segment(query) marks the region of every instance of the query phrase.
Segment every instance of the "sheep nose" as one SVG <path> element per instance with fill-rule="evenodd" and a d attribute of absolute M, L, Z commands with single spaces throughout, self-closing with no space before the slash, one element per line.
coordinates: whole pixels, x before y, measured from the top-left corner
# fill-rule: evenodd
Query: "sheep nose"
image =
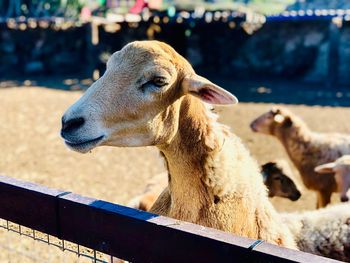
<path fill-rule="evenodd" d="M 349 198 L 346 196 L 341 196 L 341 202 L 345 202 L 349 201 Z"/>
<path fill-rule="evenodd" d="M 62 127 L 61 132 L 64 133 L 70 133 L 75 131 L 81 127 L 85 123 L 85 119 L 81 117 L 71 119 L 67 120 L 63 117 L 62 118 Z"/>
<path fill-rule="evenodd" d="M 293 194 L 293 195 L 290 199 L 293 201 L 297 201 L 301 196 L 301 194 L 298 190 L 297 192 Z"/>

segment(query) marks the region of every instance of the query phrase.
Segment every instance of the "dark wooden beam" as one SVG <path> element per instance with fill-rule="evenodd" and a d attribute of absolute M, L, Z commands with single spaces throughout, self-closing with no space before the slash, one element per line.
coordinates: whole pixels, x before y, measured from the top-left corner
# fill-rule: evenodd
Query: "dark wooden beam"
<path fill-rule="evenodd" d="M 340 56 L 339 52 L 340 32 L 340 28 L 341 24 L 337 24 L 332 20 L 331 19 L 329 26 L 329 42 L 328 63 L 328 76 L 326 84 L 328 88 L 334 88 L 336 87 L 338 83 L 339 67 L 339 62 Z"/>
<path fill-rule="evenodd" d="M 98 200 L 13 179 L 0 175 L 0 217 L 25 226 L 90 248 L 107 254 L 134 262 L 204 262 L 279 262 L 283 263 L 296 262 L 314 262 L 321 263 L 337 261 L 302 252 L 287 249 L 263 242 L 237 236 L 217 230 L 145 212 Z"/>
<path fill-rule="evenodd" d="M 58 203 L 58 196 L 65 194 L 67 192 L 49 188 L 35 184 L 18 180 L 0 175 L 0 218 L 8 220 L 39 231 L 47 233 L 54 236 L 58 236 L 58 209 L 57 211 Z"/>

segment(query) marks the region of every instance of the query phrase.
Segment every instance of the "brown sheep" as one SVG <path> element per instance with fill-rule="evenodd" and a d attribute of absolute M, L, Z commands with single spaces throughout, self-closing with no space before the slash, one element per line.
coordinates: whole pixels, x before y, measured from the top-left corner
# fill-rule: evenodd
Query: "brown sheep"
<path fill-rule="evenodd" d="M 217 117 L 208 109 L 207 104 L 233 104 L 238 101 L 233 95 L 202 77 L 197 75 L 189 63 L 167 44 L 156 41 L 136 41 L 127 45 L 121 50 L 113 54 L 107 63 L 107 69 L 103 76 L 93 84 L 79 100 L 67 110 L 63 117 L 61 134 L 67 146 L 76 151 L 85 153 L 98 146 L 105 145 L 122 147 L 155 146 L 159 149 L 166 162 L 169 175 L 168 187 L 164 190 L 153 206 L 150 212 L 218 229 L 254 239 L 261 239 L 274 244 L 297 249 L 293 237 L 288 228 L 283 225 L 281 219 L 268 199 L 267 190 L 264 184 L 257 164 L 239 138 L 230 132 L 227 127 L 217 122 Z"/>
<path fill-rule="evenodd" d="M 264 183 L 267 187 L 268 191 L 268 197 L 272 197 L 276 196 L 289 199 L 292 201 L 296 201 L 300 198 L 301 194 L 293 180 L 286 174 L 286 168 L 284 164 L 284 168 L 280 162 L 269 162 L 261 166 L 261 172 L 263 176 Z"/>
<path fill-rule="evenodd" d="M 317 192 L 317 208 L 323 207 L 330 203 L 331 194 L 337 191 L 337 184 L 332 174 L 318 174 L 313 170 L 316 166 L 333 161 L 345 154 L 350 154 L 350 135 L 331 133 L 318 133 L 311 131 L 303 121 L 297 116 L 288 110 L 282 107 L 276 107 L 271 110 L 261 115 L 250 124 L 253 131 L 274 136 L 278 138 L 285 148 L 287 153 L 294 164 L 299 171 L 303 182 L 307 188 Z"/>

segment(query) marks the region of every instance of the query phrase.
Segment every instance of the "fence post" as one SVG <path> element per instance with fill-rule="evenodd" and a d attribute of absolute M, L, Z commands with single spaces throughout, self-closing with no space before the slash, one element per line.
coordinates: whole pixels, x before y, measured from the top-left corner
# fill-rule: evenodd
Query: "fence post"
<path fill-rule="evenodd" d="M 338 80 L 339 58 L 339 47 L 340 33 L 340 29 L 342 25 L 342 21 L 338 18 L 333 18 L 330 23 L 329 28 L 329 43 L 328 64 L 328 77 L 326 83 L 327 87 L 331 88 L 332 87 L 336 86 L 338 84 Z"/>
<path fill-rule="evenodd" d="M 87 23 L 86 36 L 86 62 L 87 60 L 86 72 L 87 76 L 92 77 L 95 81 L 98 77 L 95 71 L 96 67 L 96 55 L 97 47 L 99 43 L 99 35 L 98 28 L 99 24 L 95 23 L 93 19 L 92 19 Z"/>

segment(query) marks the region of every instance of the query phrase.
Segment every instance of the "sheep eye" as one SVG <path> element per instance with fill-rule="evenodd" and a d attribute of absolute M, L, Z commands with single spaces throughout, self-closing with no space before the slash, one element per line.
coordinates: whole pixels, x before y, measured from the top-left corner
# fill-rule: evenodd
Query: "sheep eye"
<path fill-rule="evenodd" d="M 161 87 L 166 85 L 167 84 L 165 80 L 165 78 L 160 77 L 156 77 L 149 81 L 149 84 L 153 84 L 154 86 Z"/>
<path fill-rule="evenodd" d="M 168 84 L 166 81 L 166 79 L 162 77 L 154 77 L 154 78 L 148 81 L 142 85 L 141 86 L 141 90 L 144 92 L 146 89 L 154 87 L 159 88 L 160 88 Z"/>

